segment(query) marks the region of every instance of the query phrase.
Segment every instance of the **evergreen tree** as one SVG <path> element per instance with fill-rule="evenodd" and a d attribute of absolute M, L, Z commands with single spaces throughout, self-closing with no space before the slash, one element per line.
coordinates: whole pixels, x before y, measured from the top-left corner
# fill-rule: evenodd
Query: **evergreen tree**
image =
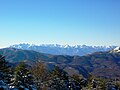
<path fill-rule="evenodd" d="M 75 83 L 76 90 L 80 90 L 86 88 L 88 83 L 86 79 L 81 75 L 72 75 L 74 76 L 70 77 L 74 79 L 74 83 Z"/>
<path fill-rule="evenodd" d="M 11 71 L 10 66 L 9 66 L 7 61 L 6 61 L 4 56 L 0 55 L 0 81 L 1 79 L 4 83 L 9 84 L 10 82 L 10 78 L 11 76 L 10 71 Z"/>
<path fill-rule="evenodd" d="M 44 64 L 40 62 L 36 62 L 32 67 L 31 70 L 30 70 L 33 76 L 36 86 L 38 90 L 46 90 L 47 87 L 46 84 L 48 80 L 48 74 L 47 69 L 46 69 Z"/>
<path fill-rule="evenodd" d="M 49 86 L 50 90 L 67 90 L 68 86 L 69 82 L 68 84 L 69 80 L 68 82 L 68 77 L 66 73 L 67 72 L 65 72 L 59 68 L 60 67 L 55 66 L 54 70 L 52 70 L 50 74 L 48 75 L 50 75 L 49 78 Z"/>
<path fill-rule="evenodd" d="M 15 69 L 15 71 L 13 81 L 14 81 L 13 86 L 18 89 L 23 89 L 28 88 L 26 89 L 32 90 L 33 86 L 34 88 L 34 83 L 33 78 L 31 74 L 27 68 L 25 64 L 26 63 L 20 63 Z"/>

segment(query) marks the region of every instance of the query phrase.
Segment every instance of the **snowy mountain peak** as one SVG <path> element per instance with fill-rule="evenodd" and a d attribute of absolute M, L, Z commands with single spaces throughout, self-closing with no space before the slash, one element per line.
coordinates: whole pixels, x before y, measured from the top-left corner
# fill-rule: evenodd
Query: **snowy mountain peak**
<path fill-rule="evenodd" d="M 33 50 L 38 52 L 50 54 L 57 55 L 72 55 L 70 56 L 77 55 L 81 56 L 84 55 L 89 54 L 95 52 L 104 51 L 108 51 L 113 49 L 117 46 L 107 46 L 109 47 L 103 46 L 94 46 L 80 45 L 76 45 L 72 46 L 70 45 L 66 45 L 52 44 L 42 44 L 38 45 L 30 44 L 15 44 L 17 45 L 13 45 L 9 47 L 14 48 L 26 50 Z"/>
<path fill-rule="evenodd" d="M 117 47 L 113 50 L 117 51 L 120 50 L 120 47 Z"/>
<path fill-rule="evenodd" d="M 118 47 L 114 48 L 114 49 L 109 52 L 111 53 L 120 53 L 120 47 Z"/>
<path fill-rule="evenodd" d="M 113 50 L 116 52 L 120 52 L 120 47 L 117 47 Z"/>
<path fill-rule="evenodd" d="M 66 44 L 67 45 L 63 45 L 63 48 L 69 48 L 70 46 Z"/>

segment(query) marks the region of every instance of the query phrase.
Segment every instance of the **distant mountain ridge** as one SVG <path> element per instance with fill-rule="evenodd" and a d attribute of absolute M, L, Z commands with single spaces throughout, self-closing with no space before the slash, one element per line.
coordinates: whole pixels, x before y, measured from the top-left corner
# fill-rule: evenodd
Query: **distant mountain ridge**
<path fill-rule="evenodd" d="M 54 65 L 56 65 L 63 69 L 68 73 L 71 75 L 72 74 L 82 74 L 85 78 L 87 74 L 90 73 L 95 76 L 110 78 L 114 79 L 116 78 L 120 80 L 120 52 L 118 52 L 120 49 L 120 48 L 116 48 L 112 50 L 104 52 L 97 52 L 90 54 L 88 54 L 84 56 L 76 56 L 58 55 L 53 55 L 41 53 L 35 51 L 29 50 L 24 50 L 12 48 L 3 48 L 5 49 L 0 49 L 0 54 L 5 56 L 7 61 L 12 62 L 10 63 L 15 63 L 25 60 L 23 61 L 30 63 L 28 62 L 33 62 L 40 61 L 44 63 L 48 66 L 49 70 Z"/>
<path fill-rule="evenodd" d="M 117 46 L 93 46 L 79 45 L 72 46 L 68 45 L 64 45 L 54 44 L 43 44 L 39 45 L 29 44 L 16 44 L 9 47 L 14 48 L 25 50 L 33 50 L 38 52 L 50 54 L 57 55 L 68 55 L 72 56 L 77 55 L 82 56 L 88 54 L 90 54 L 94 52 L 104 51 L 108 51 L 111 50 Z"/>

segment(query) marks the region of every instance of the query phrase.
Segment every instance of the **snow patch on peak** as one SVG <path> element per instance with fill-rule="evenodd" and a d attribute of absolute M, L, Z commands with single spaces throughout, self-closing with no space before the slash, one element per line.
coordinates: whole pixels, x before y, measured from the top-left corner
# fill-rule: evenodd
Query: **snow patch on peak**
<path fill-rule="evenodd" d="M 63 45 L 63 48 L 69 48 L 70 46 L 66 44 L 67 45 Z"/>
<path fill-rule="evenodd" d="M 113 50 L 116 52 L 120 52 L 120 47 L 117 47 Z"/>
<path fill-rule="evenodd" d="M 110 50 L 110 53 L 120 53 L 120 47 L 118 47 L 114 48 L 111 52 Z"/>
<path fill-rule="evenodd" d="M 117 51 L 120 50 L 120 47 L 117 47 L 113 50 Z"/>

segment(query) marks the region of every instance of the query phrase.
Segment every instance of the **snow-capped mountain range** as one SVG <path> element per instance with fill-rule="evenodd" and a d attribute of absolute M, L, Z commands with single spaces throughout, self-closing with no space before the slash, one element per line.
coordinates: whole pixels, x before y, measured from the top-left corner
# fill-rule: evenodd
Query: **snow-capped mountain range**
<path fill-rule="evenodd" d="M 16 44 L 11 46 L 10 47 L 10 48 L 14 48 L 26 50 L 33 50 L 38 52 L 50 54 L 57 55 L 72 55 L 70 56 L 77 55 L 81 56 L 84 55 L 89 54 L 95 52 L 104 51 L 108 51 L 113 49 L 117 46 L 93 46 L 79 45 L 69 46 L 71 45 L 66 45 L 52 44 L 42 44 L 38 45 L 30 44 Z"/>

